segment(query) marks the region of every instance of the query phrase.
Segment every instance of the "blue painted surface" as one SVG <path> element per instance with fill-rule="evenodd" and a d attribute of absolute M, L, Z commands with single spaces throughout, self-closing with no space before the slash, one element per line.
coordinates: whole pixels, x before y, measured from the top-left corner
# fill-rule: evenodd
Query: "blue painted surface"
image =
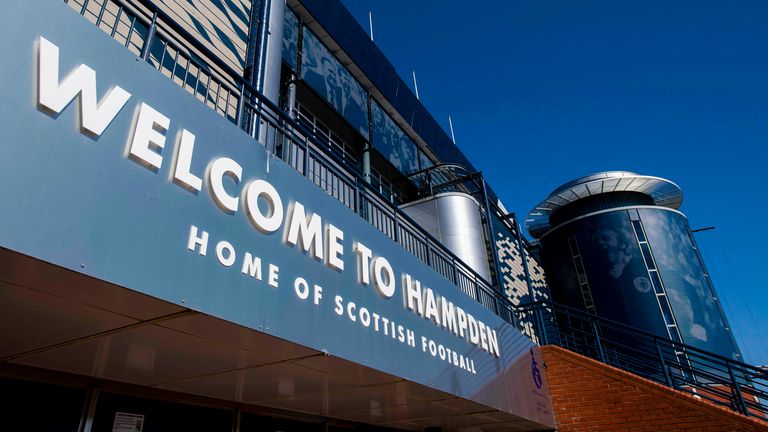
<path fill-rule="evenodd" d="M 22 3 L 0 18 L 7 35 L 0 42 L 0 56 L 17 60 L 0 65 L 0 80 L 7 88 L 0 106 L 0 128 L 3 132 L 0 163 L 0 211 L 0 246 L 221 318 L 509 412 L 518 413 L 527 402 L 518 389 L 534 385 L 526 374 L 515 373 L 519 361 L 527 364 L 531 341 L 437 274 L 281 161 L 269 157 L 262 146 L 131 54 L 57 0 L 36 0 Z M 251 179 L 266 179 L 278 189 L 286 206 L 295 200 L 344 231 L 344 272 L 335 271 L 282 242 L 283 228 L 274 235 L 265 235 L 252 228 L 242 207 L 232 215 L 222 212 L 214 203 L 205 185 L 197 195 L 169 181 L 177 136 L 183 127 L 197 135 L 191 171 L 201 176 L 210 160 L 226 155 L 243 166 L 243 182 L 225 181 L 225 187 L 234 195 Z M 374 289 L 357 283 L 353 241 L 360 241 L 390 261 L 398 278 L 405 271 L 498 331 L 502 355 L 498 359 L 403 308 L 400 284 L 394 297 L 386 301 Z M 118 84 L 133 95 L 101 137 L 91 138 L 79 132 L 77 99 L 58 116 L 49 115 L 36 107 L 36 40 L 41 35 L 60 47 L 60 72 L 61 76 L 83 62 L 96 70 L 98 95 Z M 162 167 L 156 173 L 125 157 L 139 103 L 145 102 L 171 119 Z M 333 297 L 338 294 L 415 331 L 417 348 L 409 347 L 333 312 Z M 241 256 L 247 251 L 280 268 L 278 289 L 240 274 Z M 476 376 L 434 358 L 420 349 L 422 335 L 475 360 Z M 323 299 L 318 307 L 296 297 L 292 281 L 299 276 L 323 287 Z M 206 258 L 186 249 L 191 224 L 211 234 Z M 216 261 L 214 247 L 219 240 L 230 241 L 239 255 L 234 267 L 226 268 Z M 537 421 L 554 424 L 550 413 L 539 413 Z"/>

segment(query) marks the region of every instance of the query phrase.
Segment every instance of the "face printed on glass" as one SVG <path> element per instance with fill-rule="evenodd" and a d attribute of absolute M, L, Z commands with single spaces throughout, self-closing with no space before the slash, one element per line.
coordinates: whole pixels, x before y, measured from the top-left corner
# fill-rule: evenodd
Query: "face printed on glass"
<path fill-rule="evenodd" d="M 618 278 L 623 274 L 624 268 L 631 259 L 631 255 L 628 252 L 628 241 L 622 234 L 611 228 L 606 226 L 599 226 L 595 231 L 592 237 L 592 245 L 595 251 L 610 267 L 609 272 L 614 278 Z"/>
<path fill-rule="evenodd" d="M 328 58 L 321 58 L 321 68 L 323 76 L 325 80 L 326 92 L 326 98 L 331 105 L 337 106 L 340 100 L 340 93 L 341 89 L 339 85 L 339 82 L 335 65 Z"/>

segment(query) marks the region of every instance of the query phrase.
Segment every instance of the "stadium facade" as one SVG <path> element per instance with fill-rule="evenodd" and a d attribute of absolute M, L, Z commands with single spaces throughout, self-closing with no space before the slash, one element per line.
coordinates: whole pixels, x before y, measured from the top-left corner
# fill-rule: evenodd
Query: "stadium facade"
<path fill-rule="evenodd" d="M 641 220 L 656 262 L 664 288 L 663 295 L 677 318 L 670 324 L 658 299 L 658 319 L 643 321 L 627 307 L 623 316 L 599 302 L 628 302 L 630 298 L 597 294 L 599 282 L 590 286 L 593 305 L 569 301 L 574 292 L 585 293 L 578 278 L 559 271 L 564 250 L 555 212 L 545 218 L 553 229 L 528 228 L 544 247 L 526 240 L 517 221 L 338 0 L 200 0 L 32 0 L 14 5 L 0 19 L 4 36 L 0 74 L 6 88 L 0 108 L 4 136 L 0 175 L 5 186 L 0 193 L 0 379 L 6 423 L 31 430 L 112 431 L 204 430 L 259 431 L 443 430 L 448 431 L 554 430 L 559 423 L 541 346 L 554 342 L 587 356 L 593 347 L 608 364 L 607 351 L 618 357 L 609 335 L 635 328 L 653 333 L 661 369 L 668 386 L 695 392 L 717 387 L 741 414 L 763 413 L 753 369 L 724 357 L 725 376 L 718 357 L 706 357 L 711 379 L 685 369 L 702 349 L 739 358 L 716 303 L 690 306 L 718 318 L 708 328 L 675 298 L 692 294 L 663 269 L 660 254 L 677 251 L 664 230 L 650 230 L 654 222 L 690 233 L 682 214 L 666 215 L 640 194 L 623 197 L 649 207 L 609 220 L 614 228 Z M 595 331 L 586 351 L 579 351 L 552 296 L 586 313 L 567 312 L 568 320 L 586 318 Z M 558 216 L 578 232 L 585 207 L 564 206 Z M 538 257 L 553 263 L 552 294 Z M 629 285 L 661 297 L 650 279 Z M 597 263 L 586 271 L 612 272 Z"/>

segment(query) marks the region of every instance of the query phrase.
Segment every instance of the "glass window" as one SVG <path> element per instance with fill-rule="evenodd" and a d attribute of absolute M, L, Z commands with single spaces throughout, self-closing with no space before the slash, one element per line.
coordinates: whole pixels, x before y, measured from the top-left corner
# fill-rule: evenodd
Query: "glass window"
<path fill-rule="evenodd" d="M 367 139 L 368 135 L 368 96 L 364 89 L 350 73 L 308 28 L 304 28 L 303 36 L 301 74 L 301 78 L 345 119 L 351 126 Z"/>
<path fill-rule="evenodd" d="M 654 269 L 656 268 L 651 255 L 650 249 L 647 243 L 641 243 L 640 245 L 641 247 L 642 253 L 644 257 L 646 265 L 648 269 Z"/>
<path fill-rule="evenodd" d="M 669 328 L 669 332 L 672 339 L 674 341 L 678 343 L 682 343 L 681 339 L 680 338 L 678 330 L 676 326 L 670 326 Z"/>
<path fill-rule="evenodd" d="M 423 151 L 419 150 L 419 162 L 420 170 L 424 170 L 425 169 L 434 166 L 433 162 Z"/>
<path fill-rule="evenodd" d="M 284 61 L 295 71 L 298 55 L 298 20 L 295 14 L 290 9 L 286 8 L 284 18 L 284 23 L 282 47 L 282 56 Z"/>
<path fill-rule="evenodd" d="M 232 412 L 227 410 L 204 407 L 116 394 L 100 393 L 97 404 L 93 427 L 93 431 L 114 431 L 115 418 L 118 412 L 142 417 L 143 431 L 179 431 L 190 430 L 212 432 L 232 432 Z"/>
<path fill-rule="evenodd" d="M 668 326 L 675 324 L 673 316 L 670 309 L 667 301 L 666 296 L 659 296 L 658 298 L 661 308 L 662 312 L 665 322 Z"/>
<path fill-rule="evenodd" d="M 2 408 L 4 415 L 5 430 L 44 431 L 73 431 L 78 429 L 81 414 L 86 397 L 86 390 L 82 389 L 0 378 L 0 386 L 3 392 L 3 398 Z M 22 428 L 13 428 L 17 424 L 24 424 Z"/>
<path fill-rule="evenodd" d="M 632 221 L 632 224 L 639 242 L 645 242 L 646 240 L 645 235 L 644 235 L 640 221 Z"/>
<path fill-rule="evenodd" d="M 419 159 L 416 146 L 410 138 L 405 133 L 383 109 L 375 102 L 371 102 L 373 122 L 372 140 L 373 147 L 380 153 L 399 171 L 404 174 L 409 174 L 419 170 Z"/>
<path fill-rule="evenodd" d="M 656 270 L 650 270 L 649 273 L 654 289 L 657 294 L 663 294 L 664 292 L 662 283 L 658 273 Z"/>

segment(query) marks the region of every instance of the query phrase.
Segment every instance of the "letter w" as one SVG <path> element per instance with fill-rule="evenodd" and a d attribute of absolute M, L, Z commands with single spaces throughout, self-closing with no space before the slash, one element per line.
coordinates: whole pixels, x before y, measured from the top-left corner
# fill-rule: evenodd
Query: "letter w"
<path fill-rule="evenodd" d="M 82 129 L 95 135 L 99 136 L 111 122 L 129 99 L 131 95 L 119 86 L 113 86 L 97 105 L 96 92 L 96 72 L 85 64 L 81 64 L 59 83 L 59 48 L 48 40 L 41 36 L 39 41 L 38 76 L 38 104 L 58 114 L 79 94 L 80 98 L 80 125 Z"/>

